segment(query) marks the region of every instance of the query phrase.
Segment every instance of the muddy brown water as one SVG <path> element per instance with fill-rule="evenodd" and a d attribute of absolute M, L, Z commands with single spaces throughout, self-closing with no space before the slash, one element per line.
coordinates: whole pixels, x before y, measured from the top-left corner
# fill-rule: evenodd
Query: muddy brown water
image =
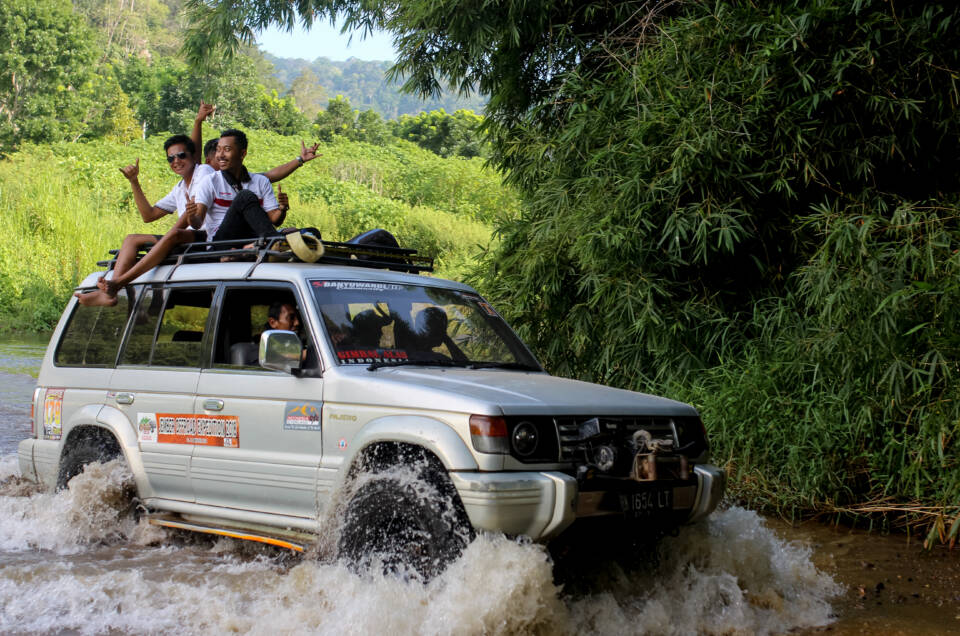
<path fill-rule="evenodd" d="M 579 578 L 558 584 L 547 552 L 540 546 L 495 535 L 479 537 L 444 574 L 428 584 L 373 574 L 356 574 L 329 556 L 302 557 L 237 541 L 181 534 L 137 523 L 128 512 L 130 475 L 121 461 L 97 467 L 78 477 L 64 493 L 43 492 L 17 478 L 16 444 L 29 433 L 29 402 L 45 342 L 21 339 L 0 341 L 0 634 L 130 634 L 163 633 L 339 634 L 343 633 L 442 634 L 960 634 L 960 549 L 923 551 L 918 541 L 813 523 L 795 526 L 734 506 L 715 513 L 708 522 L 683 529 L 677 537 L 662 539 L 649 566 L 625 569 L 612 562 L 595 564 Z"/>

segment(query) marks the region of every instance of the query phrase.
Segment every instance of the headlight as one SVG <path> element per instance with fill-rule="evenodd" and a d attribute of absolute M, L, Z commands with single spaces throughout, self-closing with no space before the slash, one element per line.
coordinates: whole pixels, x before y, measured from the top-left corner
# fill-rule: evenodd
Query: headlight
<path fill-rule="evenodd" d="M 525 421 L 517 424 L 513 431 L 511 438 L 513 448 L 517 455 L 524 457 L 530 456 L 536 451 L 539 439 L 538 431 L 534 424 Z"/>

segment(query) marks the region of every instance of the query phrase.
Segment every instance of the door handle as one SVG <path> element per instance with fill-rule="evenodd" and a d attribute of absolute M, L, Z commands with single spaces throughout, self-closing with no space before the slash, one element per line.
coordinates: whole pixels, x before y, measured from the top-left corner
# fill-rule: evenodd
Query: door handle
<path fill-rule="evenodd" d="M 134 402 L 135 394 L 127 392 L 117 393 L 115 399 L 118 404 L 128 405 Z"/>
<path fill-rule="evenodd" d="M 223 409 L 224 405 L 224 401 L 220 399 L 206 399 L 203 403 L 203 409 L 208 410 L 219 411 Z"/>

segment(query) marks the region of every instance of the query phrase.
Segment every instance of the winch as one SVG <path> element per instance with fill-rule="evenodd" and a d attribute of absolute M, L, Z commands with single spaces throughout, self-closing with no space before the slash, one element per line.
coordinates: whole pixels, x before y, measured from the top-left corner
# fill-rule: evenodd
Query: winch
<path fill-rule="evenodd" d="M 579 422 L 575 453 L 580 462 L 577 469 L 578 479 L 582 481 L 593 475 L 647 482 L 663 479 L 674 479 L 684 481 L 689 478 L 689 461 L 682 451 L 690 449 L 680 447 L 676 429 L 671 420 L 653 430 L 642 428 L 630 432 L 626 431 L 615 422 L 605 422 L 595 417 Z"/>

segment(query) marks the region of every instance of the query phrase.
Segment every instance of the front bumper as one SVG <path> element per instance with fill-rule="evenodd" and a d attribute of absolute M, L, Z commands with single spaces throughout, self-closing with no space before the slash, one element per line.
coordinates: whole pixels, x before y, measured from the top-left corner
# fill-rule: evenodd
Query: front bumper
<path fill-rule="evenodd" d="M 599 509 L 594 503 L 605 493 L 595 491 L 579 493 L 577 479 L 562 472 L 473 472 L 451 472 L 450 476 L 459 494 L 472 524 L 476 529 L 501 532 L 511 535 L 525 535 L 535 540 L 546 541 L 558 535 L 580 517 L 617 514 Z M 683 521 L 687 523 L 699 520 L 710 514 L 719 504 L 725 490 L 725 473 L 719 468 L 709 465 L 694 466 L 696 486 L 683 487 L 690 490 L 689 495 L 675 499 L 683 502 L 679 512 Z"/>

